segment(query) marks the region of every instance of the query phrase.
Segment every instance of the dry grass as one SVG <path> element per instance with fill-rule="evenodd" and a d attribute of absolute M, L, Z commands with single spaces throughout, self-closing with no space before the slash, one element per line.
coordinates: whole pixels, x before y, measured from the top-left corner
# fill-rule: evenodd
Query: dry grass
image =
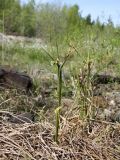
<path fill-rule="evenodd" d="M 55 127 L 50 120 L 50 115 L 54 116 L 54 112 L 50 112 L 48 116 L 40 123 L 22 124 L 14 124 L 6 122 L 2 120 L 0 122 L 0 160 L 120 160 L 120 123 L 113 123 L 94 120 L 90 121 L 89 125 L 88 127 L 88 122 L 84 122 L 80 120 L 78 116 L 70 118 L 71 116 L 66 116 L 66 114 L 61 114 L 60 121 L 59 139 L 59 144 L 55 143 L 54 141 Z M 22 111 L 21 109 L 25 111 L 28 110 L 35 110 L 36 105 L 33 100 L 35 96 L 28 96 L 22 93 L 17 92 L 14 88 L 13 90 L 7 89 L 1 89 L 0 104 L 0 109 L 14 113 Z M 68 101 L 64 101 L 63 106 L 67 113 L 72 113 L 72 116 L 80 113 L 76 112 L 75 113 L 71 105 L 73 101 Z M 65 109 L 66 105 L 68 108 L 68 110 Z"/>
<path fill-rule="evenodd" d="M 49 111 L 43 116 L 47 115 L 41 123 L 21 124 L 13 124 L 6 122 L 2 120 L 0 122 L 0 160 L 120 160 L 120 124 L 100 121 L 96 121 L 92 120 L 88 127 L 88 122 L 84 122 L 84 123 L 80 120 L 78 116 L 72 117 L 71 116 L 79 114 L 79 107 L 76 102 L 74 105 L 74 100 L 71 99 L 67 100 L 63 99 L 63 107 L 62 114 L 64 117 L 60 116 L 60 122 L 59 139 L 59 144 L 55 143 L 54 139 L 55 129 L 55 125 L 53 125 L 52 120 L 50 122 L 50 115 L 54 120 L 54 111 L 52 112 Z M 41 109 L 39 105 L 34 101 L 37 95 L 37 94 L 29 96 L 23 93 L 19 93 L 16 89 L 5 89 L 5 90 L 1 88 L 0 97 L 0 109 L 6 111 L 14 113 L 18 113 L 22 111 L 33 111 L 37 112 L 37 108 Z M 53 99 L 52 102 L 53 105 Z"/>
<path fill-rule="evenodd" d="M 47 122 L 31 124 L 21 124 L 23 125 L 17 124 L 15 125 L 1 122 L 0 127 L 0 159 L 3 160 L 41 160 L 39 159 L 46 160 L 102 160 L 120 160 L 120 124 L 98 123 L 94 122 L 92 125 L 92 132 L 88 134 L 84 127 L 85 125 L 77 118 L 79 117 L 74 117 L 68 120 L 62 117 L 60 130 L 59 137 L 59 144 L 54 143 L 54 135 L 55 127 L 51 124 Z"/>
<path fill-rule="evenodd" d="M 0 109 L 5 111 L 9 111 L 15 113 L 23 111 L 31 111 L 34 107 L 35 103 L 33 99 L 33 98 L 32 94 L 31 96 L 26 95 L 24 92 L 16 90 L 17 89 L 7 89 L 1 88 L 0 93 Z"/>

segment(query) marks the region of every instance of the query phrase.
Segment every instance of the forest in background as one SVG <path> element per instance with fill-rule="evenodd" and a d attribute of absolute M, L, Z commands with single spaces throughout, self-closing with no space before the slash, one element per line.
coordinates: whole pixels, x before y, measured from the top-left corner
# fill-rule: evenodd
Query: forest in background
<path fill-rule="evenodd" d="M 91 16 L 89 13 L 86 17 L 82 17 L 82 15 L 78 5 L 68 6 L 62 6 L 55 4 L 50 4 L 48 3 L 44 4 L 38 3 L 40 4 L 36 4 L 34 0 L 31 0 L 24 4 L 20 4 L 20 0 L 0 0 L 0 32 L 4 32 L 5 34 L 16 35 L 41 38 L 49 42 L 56 42 L 56 40 L 62 42 L 65 40 L 73 39 L 73 37 L 80 36 L 80 37 L 86 35 L 86 33 L 92 33 L 92 38 L 98 38 L 95 36 L 98 36 L 102 33 L 106 35 L 106 31 L 110 37 L 112 35 L 120 34 L 120 27 L 118 26 L 116 27 L 115 28 L 111 18 L 109 18 L 107 23 L 105 24 L 101 23 L 98 16 L 95 22 L 91 20 Z"/>

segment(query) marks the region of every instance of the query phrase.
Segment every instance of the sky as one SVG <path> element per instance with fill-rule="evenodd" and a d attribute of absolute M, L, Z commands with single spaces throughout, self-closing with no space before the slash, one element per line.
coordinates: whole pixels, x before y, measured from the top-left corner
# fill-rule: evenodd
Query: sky
<path fill-rule="evenodd" d="M 87 14 L 91 14 L 92 20 L 96 20 L 98 16 L 99 16 L 99 17 L 101 21 L 101 22 L 105 22 L 106 23 L 110 15 L 110 17 L 111 17 L 114 24 L 116 25 L 120 25 L 120 0 L 35 0 L 36 3 L 47 3 L 45 2 L 53 3 L 57 3 L 61 5 L 68 4 L 66 5 L 71 5 L 78 4 L 80 9 L 80 11 L 83 17 L 89 15 Z M 29 1 L 27 0 L 21 0 L 22 3 Z"/>

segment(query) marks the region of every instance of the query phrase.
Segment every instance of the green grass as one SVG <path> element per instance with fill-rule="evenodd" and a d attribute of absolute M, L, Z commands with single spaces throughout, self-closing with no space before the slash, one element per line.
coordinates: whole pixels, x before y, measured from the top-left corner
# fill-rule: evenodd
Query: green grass
<path fill-rule="evenodd" d="M 88 55 L 89 55 L 90 60 L 94 62 L 94 65 L 97 71 L 102 70 L 106 68 L 107 64 L 114 57 L 118 60 L 120 58 L 119 49 L 120 41 L 118 36 L 116 36 L 116 31 L 114 34 L 114 29 L 111 33 L 111 34 L 107 31 L 106 27 L 105 31 L 101 32 L 98 30 L 93 31 L 92 27 L 88 29 L 82 33 L 75 32 L 74 34 L 71 34 L 69 40 L 65 41 L 64 39 L 62 43 L 57 44 L 57 48 L 56 46 L 51 46 L 49 43 L 47 50 L 55 59 L 59 56 L 60 56 L 64 57 L 68 52 L 72 52 L 74 56 L 70 61 L 66 63 L 66 68 L 68 68 L 72 71 L 78 73 L 80 67 L 82 67 L 87 59 Z M 51 62 L 50 58 L 45 52 L 41 47 L 41 49 L 33 48 L 25 48 L 20 46 L 19 43 L 17 43 L 13 45 L 8 47 L 9 46 L 4 46 L 4 49 L 0 44 L 0 55 L 1 63 L 3 63 L 2 58 L 1 60 L 2 51 L 3 49 L 5 59 L 4 62 L 6 64 L 13 65 L 14 63 L 15 67 L 18 63 L 19 67 L 25 68 L 29 63 L 32 67 L 33 64 L 37 63 L 47 66 L 45 65 L 50 66 Z M 76 50 L 69 46 L 69 43 L 73 45 Z M 119 71 L 119 64 L 116 65 L 117 71 Z M 55 66 L 53 69 L 56 72 Z"/>
<path fill-rule="evenodd" d="M 65 80 L 63 84 L 63 89 L 62 93 L 63 97 L 69 95 L 69 90 L 75 90 L 76 94 L 77 94 L 75 98 L 79 100 L 79 96 L 78 92 L 79 88 L 77 82 L 76 82 L 81 69 L 84 69 L 84 67 L 88 62 L 88 60 L 92 62 L 91 71 L 92 74 L 100 72 L 109 71 L 111 74 L 111 70 L 114 74 L 120 75 L 120 66 L 119 61 L 120 57 L 119 50 L 119 46 L 120 42 L 118 36 L 116 37 L 113 31 L 111 33 L 113 34 L 111 34 L 106 30 L 103 32 L 97 31 L 93 31 L 93 29 L 89 28 L 90 29 L 85 31 L 89 34 L 83 33 L 75 33 L 71 35 L 68 41 L 63 40 L 63 42 L 56 45 L 57 46 L 52 46 L 51 44 L 47 44 L 48 46 L 46 49 L 49 54 L 56 60 L 58 56 L 59 57 L 62 63 L 64 61 L 64 57 L 68 54 L 72 55 L 70 59 L 66 62 L 65 66 L 63 69 L 64 73 L 66 70 L 69 74 L 70 72 L 69 83 Z M 57 69 L 55 65 L 51 65 L 52 61 L 50 57 L 45 51 L 45 50 L 41 48 L 37 48 L 21 47 L 18 42 L 16 44 L 9 46 L 4 45 L 3 48 L 0 44 L 0 60 L 1 64 L 5 65 L 9 65 L 18 69 L 21 71 L 26 71 L 33 79 L 35 86 L 37 94 L 39 94 L 39 88 L 42 87 L 41 78 L 39 72 L 41 69 L 46 70 L 55 74 L 57 74 Z M 47 82 L 55 86 L 57 86 L 57 82 L 55 82 L 51 79 Z M 5 56 L 4 62 L 2 58 L 2 53 L 4 53 L 4 58 Z"/>

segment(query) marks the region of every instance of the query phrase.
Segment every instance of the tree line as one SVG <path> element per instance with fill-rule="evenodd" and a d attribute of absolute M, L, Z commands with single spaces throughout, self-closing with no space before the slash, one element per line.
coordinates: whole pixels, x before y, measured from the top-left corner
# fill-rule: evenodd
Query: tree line
<path fill-rule="evenodd" d="M 79 32 L 80 33 L 85 32 L 85 28 L 95 27 L 99 29 L 100 30 L 104 30 L 105 25 L 100 22 L 99 18 L 95 21 L 91 21 L 91 15 L 89 14 L 88 16 L 84 17 L 81 16 L 81 13 L 78 5 L 69 6 L 60 6 L 56 4 L 48 4 L 50 3 L 42 4 L 35 4 L 35 0 L 29 0 L 27 3 L 23 4 L 20 3 L 20 0 L 0 0 L 0 31 L 5 33 L 8 34 L 25 36 L 32 37 L 39 37 L 43 38 L 47 40 L 51 40 L 53 37 L 58 39 L 62 39 L 62 38 L 75 32 Z M 112 27 L 114 27 L 112 21 L 113 20 L 109 20 L 108 25 Z"/>

